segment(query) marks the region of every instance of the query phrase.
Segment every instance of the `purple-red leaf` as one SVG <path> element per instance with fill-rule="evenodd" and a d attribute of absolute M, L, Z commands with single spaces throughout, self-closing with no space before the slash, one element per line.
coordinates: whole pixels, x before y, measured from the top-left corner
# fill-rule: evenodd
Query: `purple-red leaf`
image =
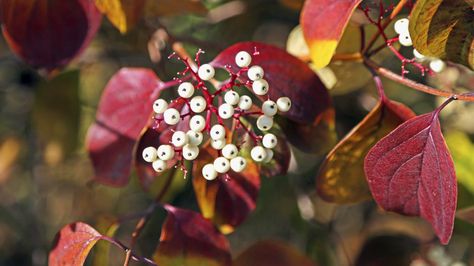
<path fill-rule="evenodd" d="M 95 180 L 101 183 L 114 186 L 122 186 L 128 183 L 132 162 L 134 146 L 151 117 L 153 101 L 157 98 L 162 84 L 152 70 L 137 68 L 123 68 L 113 76 L 107 85 L 103 93 L 96 116 L 96 122 L 90 127 L 87 138 L 87 148 L 93 163 L 95 174 Z"/>
<path fill-rule="evenodd" d="M 452 234 L 457 198 L 457 186 L 453 162 L 441 132 L 438 115 L 440 108 L 433 112 L 415 117 L 402 124 L 376 144 L 366 156 L 364 168 L 371 192 L 377 203 L 386 210 L 412 216 L 419 216 L 430 222 L 442 244 L 447 244 Z"/>
<path fill-rule="evenodd" d="M 81 53 L 90 42 L 96 33 L 101 23 L 101 15 L 95 5 L 94 1 L 88 0 L 43 0 L 29 1 L 11 0 L 9 1 L 0 1 L 0 16 L 3 27 L 3 33 L 11 49 L 23 59 L 27 63 L 37 68 L 44 68 L 49 71 L 65 65 L 76 56 Z"/>
<path fill-rule="evenodd" d="M 228 241 L 214 226 L 211 222 L 203 217 L 198 213 L 191 211 L 177 208 L 170 205 L 165 205 L 164 207 L 168 213 L 168 215 L 162 228 L 160 243 L 154 255 L 154 260 L 161 266 L 171 266 L 175 265 L 188 266 L 200 265 L 217 266 L 226 266 L 231 265 L 230 247 Z"/>
<path fill-rule="evenodd" d="M 85 262 L 87 255 L 95 244 L 101 239 L 102 235 L 89 225 L 81 222 L 76 222 L 65 226 L 57 233 L 54 245 L 49 255 L 49 266 L 61 266 L 65 265 L 78 266 L 82 266 Z"/>

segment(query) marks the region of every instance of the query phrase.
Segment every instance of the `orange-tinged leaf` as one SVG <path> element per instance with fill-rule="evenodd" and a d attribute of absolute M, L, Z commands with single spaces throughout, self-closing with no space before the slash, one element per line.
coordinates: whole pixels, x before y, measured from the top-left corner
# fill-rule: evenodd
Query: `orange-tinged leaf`
<path fill-rule="evenodd" d="M 332 0 L 307 0 L 304 5 L 300 18 L 300 23 L 302 27 L 305 39 L 310 49 L 310 56 L 316 68 L 321 68 L 328 65 L 333 55 L 352 14 L 354 10 L 361 1 L 362 0 L 340 0 L 336 1 Z"/>
<path fill-rule="evenodd" d="M 202 1 L 196 0 L 147 0 L 145 6 L 144 13 L 145 17 L 167 16 L 174 15 L 179 15 L 189 13 L 202 15 L 207 13 L 207 8 L 203 5 Z"/>
<path fill-rule="evenodd" d="M 122 33 L 125 33 L 131 29 L 138 21 L 141 17 L 143 9 L 145 5 L 145 0 L 95 0 L 95 2 L 100 11 L 106 15 L 111 23 Z"/>
<path fill-rule="evenodd" d="M 327 156 L 320 169 L 317 179 L 317 191 L 320 196 L 327 201 L 342 204 L 359 202 L 370 198 L 371 194 L 365 178 L 364 169 L 364 158 L 372 146 L 400 124 L 414 116 L 414 113 L 407 107 L 399 103 L 391 101 L 383 97 L 365 118 L 350 132 L 341 140 Z"/>
<path fill-rule="evenodd" d="M 101 239 L 102 235 L 89 225 L 81 222 L 76 222 L 65 226 L 57 234 L 53 248 L 49 255 L 49 266 L 61 266 L 65 265 L 76 266 L 82 266 L 84 263 L 88 254 L 97 241 Z"/>

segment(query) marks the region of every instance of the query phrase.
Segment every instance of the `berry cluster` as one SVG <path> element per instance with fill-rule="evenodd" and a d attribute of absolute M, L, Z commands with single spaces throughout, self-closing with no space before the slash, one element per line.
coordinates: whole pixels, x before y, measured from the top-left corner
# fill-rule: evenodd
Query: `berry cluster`
<path fill-rule="evenodd" d="M 157 99 L 153 105 L 155 124 L 155 130 L 163 123 L 172 126 L 189 116 L 189 131 L 174 131 L 169 144 L 162 144 L 156 148 L 152 146 L 145 148 L 142 153 L 143 159 L 152 164 L 153 169 L 157 172 L 162 172 L 167 169 L 169 160 L 176 159 L 181 163 L 181 169 L 186 172 L 184 167 L 183 160 L 192 161 L 198 157 L 201 144 L 209 142 L 212 148 L 218 151 L 218 155 L 213 162 L 205 165 L 202 169 L 203 177 L 208 180 L 215 180 L 219 174 L 225 174 L 229 171 L 242 172 L 246 167 L 247 163 L 244 157 L 240 156 L 241 146 L 233 143 L 226 135 L 228 131 L 234 131 L 239 128 L 244 128 L 244 132 L 253 139 L 255 145 L 250 152 L 251 158 L 256 162 L 269 162 L 273 156 L 273 149 L 277 144 L 277 137 L 272 133 L 265 132 L 273 128 L 273 117 L 279 112 L 287 112 L 291 106 L 291 100 L 287 97 L 279 97 L 276 102 L 267 98 L 257 111 L 251 110 L 255 105 L 250 95 L 241 95 L 233 89 L 241 87 L 251 87 L 254 94 L 260 96 L 265 96 L 268 92 L 270 86 L 264 78 L 264 70 L 258 65 L 250 66 L 253 57 L 246 51 L 239 51 L 235 57 L 235 62 L 239 69 L 238 73 L 233 73 L 230 66 L 225 66 L 231 78 L 216 88 L 208 85 L 214 80 L 215 70 L 210 64 L 200 64 L 199 55 L 204 52 L 199 50 L 194 61 L 198 65 L 192 66 L 188 59 L 177 58 L 186 65 L 186 69 L 178 74 L 182 76 L 177 91 L 179 97 L 169 103 L 163 99 Z M 251 127 L 244 127 L 242 118 L 257 115 L 256 126 L 264 135 L 257 135 Z M 186 105 L 190 111 L 183 114 L 175 108 L 171 107 L 173 103 L 181 103 Z M 246 72 L 249 81 L 244 83 L 238 82 L 238 78 Z M 232 124 L 232 130 L 226 129 L 228 124 Z M 257 51 L 252 55 L 258 55 Z"/>

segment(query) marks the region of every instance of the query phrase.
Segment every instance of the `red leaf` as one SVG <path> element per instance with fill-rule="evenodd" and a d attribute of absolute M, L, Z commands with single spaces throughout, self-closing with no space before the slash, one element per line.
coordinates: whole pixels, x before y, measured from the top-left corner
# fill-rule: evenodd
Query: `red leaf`
<path fill-rule="evenodd" d="M 87 148 L 91 157 L 95 171 L 95 180 L 108 185 L 117 186 L 122 186 L 128 183 L 132 160 L 133 149 L 144 128 L 148 123 L 151 116 L 153 102 L 158 96 L 159 91 L 161 88 L 161 83 L 152 70 L 137 68 L 123 68 L 113 76 L 107 85 L 102 95 L 96 117 L 96 122 L 90 127 L 87 138 Z"/>
<path fill-rule="evenodd" d="M 17 54 L 26 62 L 36 68 L 44 68 L 49 71 L 65 65 L 76 56 L 81 53 L 90 42 L 96 33 L 101 23 L 101 15 L 92 0 L 41 0 L 31 1 L 9 0 L 11 1 L 0 1 L 0 15 L 3 26 L 3 33 L 11 49 Z"/>
<path fill-rule="evenodd" d="M 211 222 L 207 220 L 198 213 L 191 211 L 177 208 L 166 204 L 164 207 L 167 211 L 168 215 L 162 228 L 160 243 L 154 255 L 154 258 L 158 265 L 164 266 L 171 265 L 193 266 L 194 265 L 225 266 L 231 264 L 230 247 L 228 241 L 214 226 Z"/>
<path fill-rule="evenodd" d="M 101 239 L 102 235 L 89 225 L 81 222 L 77 222 L 65 226 L 57 233 L 54 246 L 49 255 L 49 266 L 61 266 L 65 265 L 78 266 L 82 266 L 85 262 L 87 256 L 90 251 L 97 241 Z"/>
<path fill-rule="evenodd" d="M 452 234 L 457 198 L 457 186 L 453 162 L 441 132 L 438 116 L 440 108 L 430 113 L 415 117 L 402 124 L 376 144 L 369 152 L 366 157 L 364 167 L 370 189 L 374 198 L 379 205 L 386 210 L 393 211 L 406 215 L 419 216 L 429 221 L 443 244 L 447 244 Z"/>

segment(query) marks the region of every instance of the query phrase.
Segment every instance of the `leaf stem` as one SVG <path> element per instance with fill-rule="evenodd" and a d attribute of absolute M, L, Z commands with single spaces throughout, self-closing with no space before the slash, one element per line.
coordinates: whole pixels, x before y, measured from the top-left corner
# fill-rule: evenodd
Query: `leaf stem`
<path fill-rule="evenodd" d="M 138 262 L 142 262 L 146 263 L 150 265 L 158 266 L 154 261 L 148 258 L 139 256 L 133 253 L 133 251 L 118 240 L 116 239 L 105 236 L 101 236 L 100 239 L 108 242 L 125 251 L 126 253 L 126 259 L 124 262 L 124 266 L 128 265 L 127 258 L 129 260 L 128 261 L 133 260 Z"/>

